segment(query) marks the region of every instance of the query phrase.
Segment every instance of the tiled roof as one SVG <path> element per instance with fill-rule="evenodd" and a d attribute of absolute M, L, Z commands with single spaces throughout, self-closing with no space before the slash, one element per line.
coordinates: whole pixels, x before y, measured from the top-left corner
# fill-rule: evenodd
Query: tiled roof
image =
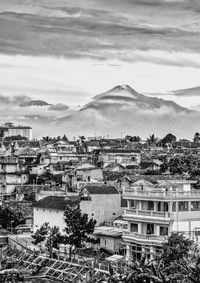
<path fill-rule="evenodd" d="M 37 153 L 34 149 L 27 147 L 25 148 L 24 148 L 20 150 L 17 151 L 16 155 L 21 156 L 31 156 L 29 157 L 33 156 L 37 156 Z"/>
<path fill-rule="evenodd" d="M 33 204 L 33 207 L 38 208 L 48 209 L 59 210 L 64 211 L 67 205 L 71 205 L 78 204 L 79 202 L 79 197 L 77 196 L 61 197 L 63 196 L 48 196 L 40 200 Z"/>
<path fill-rule="evenodd" d="M 139 150 L 134 150 L 120 149 L 102 149 L 101 151 L 105 153 L 141 153 L 141 151 Z"/>
<path fill-rule="evenodd" d="M 89 194 L 119 194 L 119 193 L 115 187 L 113 186 L 104 186 L 106 185 L 100 186 L 89 186 L 91 185 L 85 187 L 87 190 Z"/>

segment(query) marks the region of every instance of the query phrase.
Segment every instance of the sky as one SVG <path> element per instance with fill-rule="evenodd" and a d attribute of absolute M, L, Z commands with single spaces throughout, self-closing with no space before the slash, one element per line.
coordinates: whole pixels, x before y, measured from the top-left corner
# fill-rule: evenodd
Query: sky
<path fill-rule="evenodd" d="M 95 95 L 120 84 L 127 84 L 142 93 L 151 93 L 155 96 L 173 100 L 183 106 L 200 110 L 200 0 L 194 0 L 83 0 L 79 1 L 75 0 L 8 0 L 0 2 L 0 95 L 7 96 L 28 96 L 34 99 L 42 99 L 50 103 L 60 103 L 70 106 L 86 104 Z"/>

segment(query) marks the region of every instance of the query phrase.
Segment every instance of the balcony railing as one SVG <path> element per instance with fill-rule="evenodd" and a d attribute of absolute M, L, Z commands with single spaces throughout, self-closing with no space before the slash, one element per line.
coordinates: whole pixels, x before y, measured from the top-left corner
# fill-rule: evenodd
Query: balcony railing
<path fill-rule="evenodd" d="M 178 199 L 199 198 L 200 200 L 200 190 L 193 190 L 186 192 L 187 191 L 172 192 L 156 191 L 152 190 L 146 191 L 148 190 L 134 189 L 136 190 L 130 189 L 125 189 L 123 195 L 126 198 L 137 198 L 139 197 L 143 198 L 158 199 L 170 199 L 168 200 Z"/>
<path fill-rule="evenodd" d="M 155 241 L 157 243 L 163 243 L 167 237 L 168 236 L 164 236 L 152 234 L 139 234 L 135 232 L 132 232 L 124 231 L 123 236 L 126 237 L 137 240 L 139 240 L 144 241 L 142 240 L 149 242 L 153 242 Z"/>
<path fill-rule="evenodd" d="M 124 214 L 124 216 L 129 215 L 135 215 L 146 216 L 159 218 L 163 218 L 165 219 L 170 218 L 171 215 L 170 212 L 164 212 L 148 210 L 143 210 L 133 209 L 129 208 L 131 209 L 125 209 Z"/>

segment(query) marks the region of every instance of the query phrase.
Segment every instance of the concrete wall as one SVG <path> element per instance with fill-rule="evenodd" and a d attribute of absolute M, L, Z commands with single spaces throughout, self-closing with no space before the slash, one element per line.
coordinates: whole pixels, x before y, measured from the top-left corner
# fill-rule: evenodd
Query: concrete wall
<path fill-rule="evenodd" d="M 105 221 L 112 221 L 116 218 L 122 214 L 121 201 L 121 195 L 119 194 L 98 194 L 96 195 L 92 194 L 91 196 L 91 200 L 85 200 L 81 201 L 80 206 L 81 211 L 84 213 L 88 214 L 89 218 L 93 218 L 93 219 L 97 220 L 97 226 Z"/>
<path fill-rule="evenodd" d="M 33 226 L 34 234 L 38 228 L 39 229 L 45 222 L 48 222 L 51 227 L 56 226 L 57 226 L 60 228 L 60 232 L 63 233 L 63 230 L 65 226 L 64 217 L 64 211 L 57 210 L 43 209 L 39 208 L 35 208 L 33 209 L 33 213 L 34 221 Z"/>

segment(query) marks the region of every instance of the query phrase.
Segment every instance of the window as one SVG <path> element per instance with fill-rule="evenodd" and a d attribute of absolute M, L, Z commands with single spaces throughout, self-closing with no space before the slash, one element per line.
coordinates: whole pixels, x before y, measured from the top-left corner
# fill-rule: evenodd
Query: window
<path fill-rule="evenodd" d="M 165 236 L 168 235 L 168 227 L 160 226 L 160 234 L 161 236 Z"/>
<path fill-rule="evenodd" d="M 131 232 L 136 232 L 137 234 L 138 230 L 138 224 L 134 223 L 131 223 Z"/>
<path fill-rule="evenodd" d="M 106 245 L 106 239 L 105 241 L 105 247 Z"/>
<path fill-rule="evenodd" d="M 179 211 L 188 211 L 188 202 L 184 201 L 186 202 L 179 202 Z"/>
<path fill-rule="evenodd" d="M 113 213 L 113 215 L 116 215 L 116 213 Z"/>
<path fill-rule="evenodd" d="M 200 201 L 192 201 L 191 204 L 191 211 L 200 211 Z"/>

